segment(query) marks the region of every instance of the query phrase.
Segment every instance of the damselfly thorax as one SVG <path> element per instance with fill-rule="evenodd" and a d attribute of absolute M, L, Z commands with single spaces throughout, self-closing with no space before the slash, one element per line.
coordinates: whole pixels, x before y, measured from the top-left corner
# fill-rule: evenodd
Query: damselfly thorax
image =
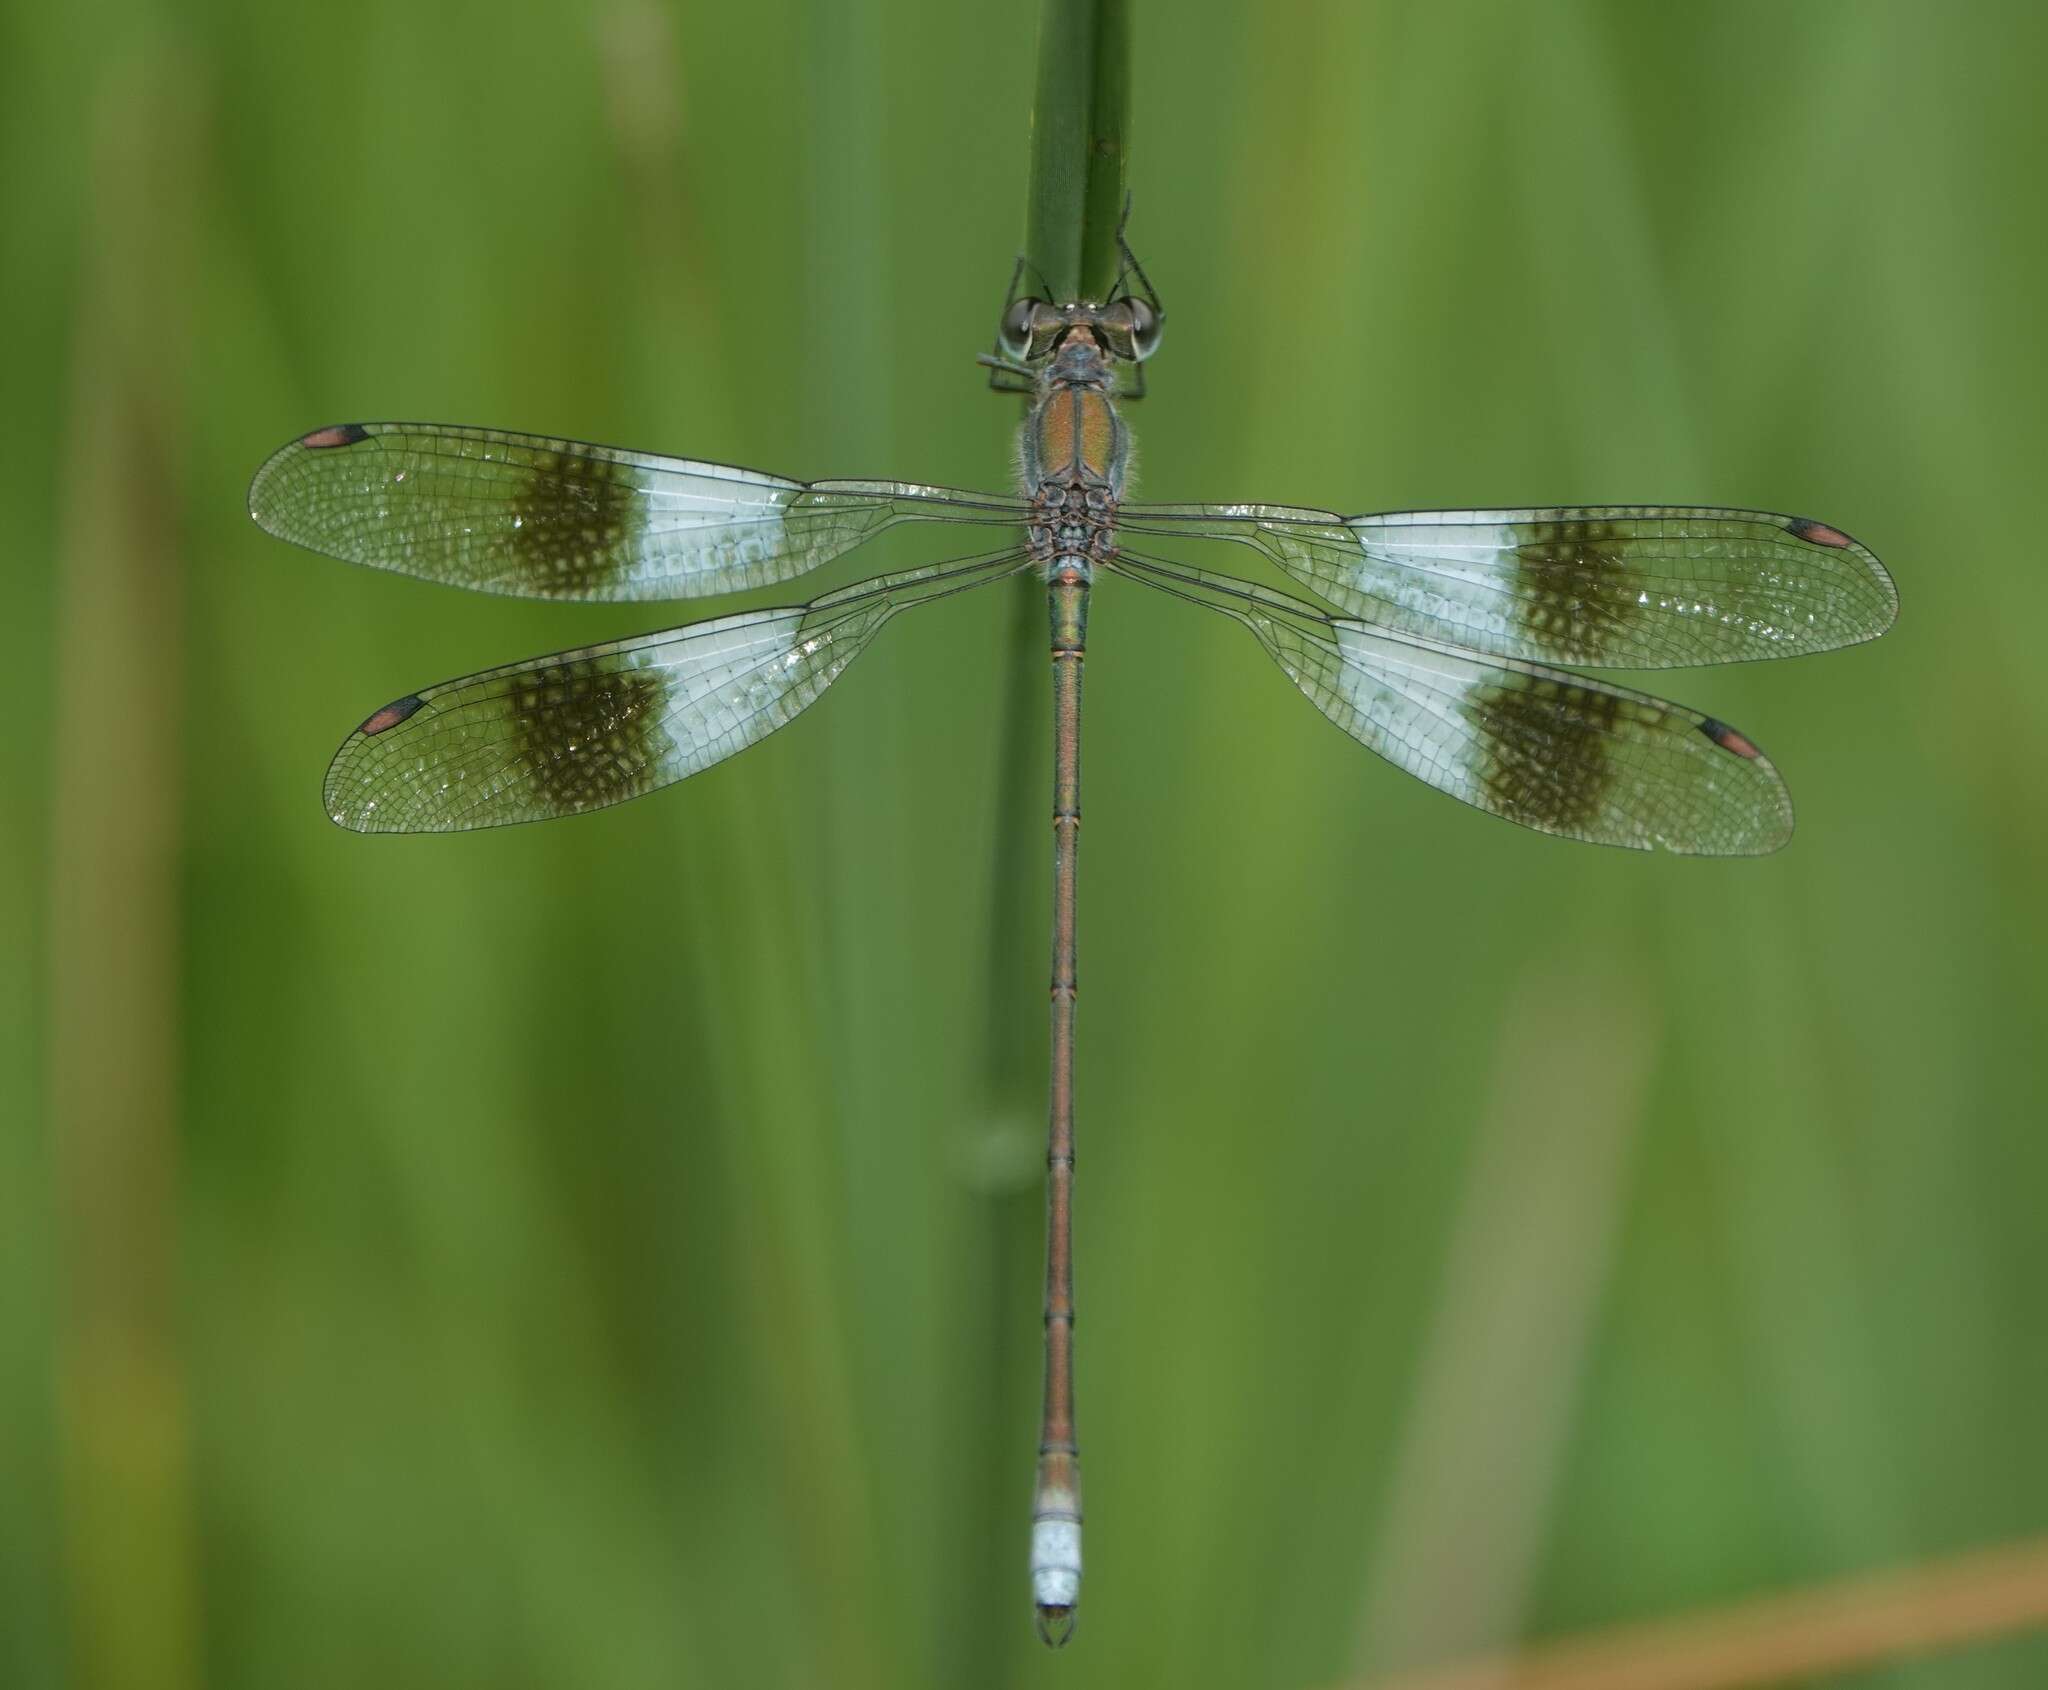
<path fill-rule="evenodd" d="M 1113 400 L 1116 378 L 1114 345 L 1124 345 L 1126 359 L 1132 357 L 1131 300 L 1110 307 L 1070 306 L 1062 310 L 1024 300 L 1025 311 L 1017 320 L 1026 348 L 1040 317 L 1049 318 L 1044 333 L 1058 333 L 1056 348 L 1038 370 L 1036 398 L 1019 434 L 1020 490 L 1031 506 L 1028 546 L 1045 580 L 1063 572 L 1070 580 L 1092 581 L 1095 566 L 1113 554 L 1115 514 L 1125 486 L 1130 456 L 1130 433 Z"/>

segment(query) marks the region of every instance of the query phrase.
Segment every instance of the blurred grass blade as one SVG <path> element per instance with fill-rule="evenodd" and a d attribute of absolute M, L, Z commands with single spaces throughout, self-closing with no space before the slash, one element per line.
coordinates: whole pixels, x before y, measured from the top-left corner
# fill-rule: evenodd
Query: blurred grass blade
<path fill-rule="evenodd" d="M 1391 1669 L 1508 1646 L 1523 1631 L 1615 1241 L 1628 1162 L 1661 1037 L 1652 999 L 1640 981 L 1590 957 L 1530 963 L 1505 1011 L 1490 1103 L 1473 1146 L 1440 1290 L 1395 1456 L 1357 1653 L 1360 1668 Z"/>
<path fill-rule="evenodd" d="M 54 1161 L 59 1184 L 61 1500 L 71 1657 L 77 1682 L 117 1690 L 178 1690 L 201 1680 L 187 1393 L 179 1331 L 178 1166 L 182 638 L 180 443 L 189 401 L 178 364 L 193 309 L 189 247 L 199 180 L 190 69 L 177 53 L 123 56 L 101 82 L 71 393 L 61 534 L 50 886 L 48 1064 Z"/>

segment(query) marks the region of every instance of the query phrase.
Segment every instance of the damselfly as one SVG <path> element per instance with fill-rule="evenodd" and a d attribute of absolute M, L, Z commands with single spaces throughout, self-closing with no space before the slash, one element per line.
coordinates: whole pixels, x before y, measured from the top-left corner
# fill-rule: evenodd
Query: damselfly
<path fill-rule="evenodd" d="M 453 831 L 581 813 L 646 794 L 752 746 L 811 704 L 897 615 L 1029 572 L 1048 591 L 1055 759 L 1046 1373 L 1030 1570 L 1041 1634 L 1063 1642 L 1079 1602 L 1081 1499 L 1073 1405 L 1071 1235 L 1082 670 L 1090 593 L 1105 574 L 1205 607 L 1245 627 L 1324 717 L 1398 767 L 1479 810 L 1571 840 L 1702 855 L 1762 855 L 1786 843 L 1794 821 L 1786 787 L 1755 741 L 1719 719 L 1553 665 L 1640 669 L 1714 664 L 1825 651 L 1877 637 L 1893 623 L 1897 593 L 1877 557 L 1841 529 L 1813 519 L 1743 509 L 1656 505 L 1409 512 L 1354 516 L 1283 505 L 1126 502 L 1130 439 L 1116 400 L 1133 395 L 1165 321 L 1157 295 L 1126 247 L 1121 277 L 1103 301 L 1061 301 L 1014 283 L 999 326 L 991 386 L 1030 394 L 1015 494 L 987 494 L 898 480 L 797 481 L 748 469 L 482 428 L 355 422 L 316 429 L 278 450 L 253 478 L 250 512 L 269 533 L 336 557 L 488 593 L 582 601 L 692 600 L 792 580 L 896 525 L 931 521 L 987 531 L 978 553 L 864 581 L 796 605 L 757 609 L 508 665 L 406 694 L 371 713 L 342 744 L 325 779 L 326 810 L 338 825 L 363 832 Z M 1179 562 L 1177 541 L 1231 541 L 1261 555 L 1322 603 Z"/>

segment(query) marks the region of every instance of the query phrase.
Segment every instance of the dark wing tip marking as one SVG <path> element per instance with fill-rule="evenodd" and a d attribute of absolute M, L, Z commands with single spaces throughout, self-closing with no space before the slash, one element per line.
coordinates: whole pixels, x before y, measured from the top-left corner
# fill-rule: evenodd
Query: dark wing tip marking
<path fill-rule="evenodd" d="M 1811 518 L 1789 517 L 1782 520 L 1786 531 L 1804 543 L 1827 549 L 1850 552 L 1858 559 L 1865 577 L 1882 595 L 1883 605 L 1869 608 L 1882 613 L 1863 630 L 1837 643 L 1851 644 L 1878 637 L 1889 630 L 1896 621 L 1899 609 L 1899 593 L 1896 583 L 1888 570 L 1869 548 L 1847 532 L 1829 524 Z"/>
<path fill-rule="evenodd" d="M 329 449 L 357 444 L 369 438 L 368 428 L 356 423 L 329 426 L 302 436 L 299 443 L 302 447 L 313 450 Z"/>
<path fill-rule="evenodd" d="M 405 721 L 421 708 L 424 701 L 420 695 L 408 695 L 386 705 L 375 712 L 360 725 L 358 732 L 366 736 L 380 734 Z"/>
<path fill-rule="evenodd" d="M 1832 526 L 1813 519 L 1794 518 L 1787 521 L 1787 530 L 1797 538 L 1810 544 L 1838 549 L 1851 549 L 1856 545 L 1851 536 Z"/>
<path fill-rule="evenodd" d="M 1700 730 L 1708 739 L 1721 748 L 1749 760 L 1759 760 L 1763 755 L 1760 748 L 1746 736 L 1731 726 L 1712 717 L 1704 717 L 1699 724 Z"/>

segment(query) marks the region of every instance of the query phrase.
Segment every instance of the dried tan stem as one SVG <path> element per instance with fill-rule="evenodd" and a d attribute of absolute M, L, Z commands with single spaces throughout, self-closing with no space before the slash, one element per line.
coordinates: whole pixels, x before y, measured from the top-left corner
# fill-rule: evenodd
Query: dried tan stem
<path fill-rule="evenodd" d="M 1543 1646 L 1519 1656 L 1493 1657 L 1375 1681 L 1371 1690 L 1733 1690 L 1837 1673 L 2048 1625 L 2048 1537 L 1895 1570 L 1859 1575 L 1803 1591 L 1767 1596 L 1668 1620 L 1618 1627 Z"/>

